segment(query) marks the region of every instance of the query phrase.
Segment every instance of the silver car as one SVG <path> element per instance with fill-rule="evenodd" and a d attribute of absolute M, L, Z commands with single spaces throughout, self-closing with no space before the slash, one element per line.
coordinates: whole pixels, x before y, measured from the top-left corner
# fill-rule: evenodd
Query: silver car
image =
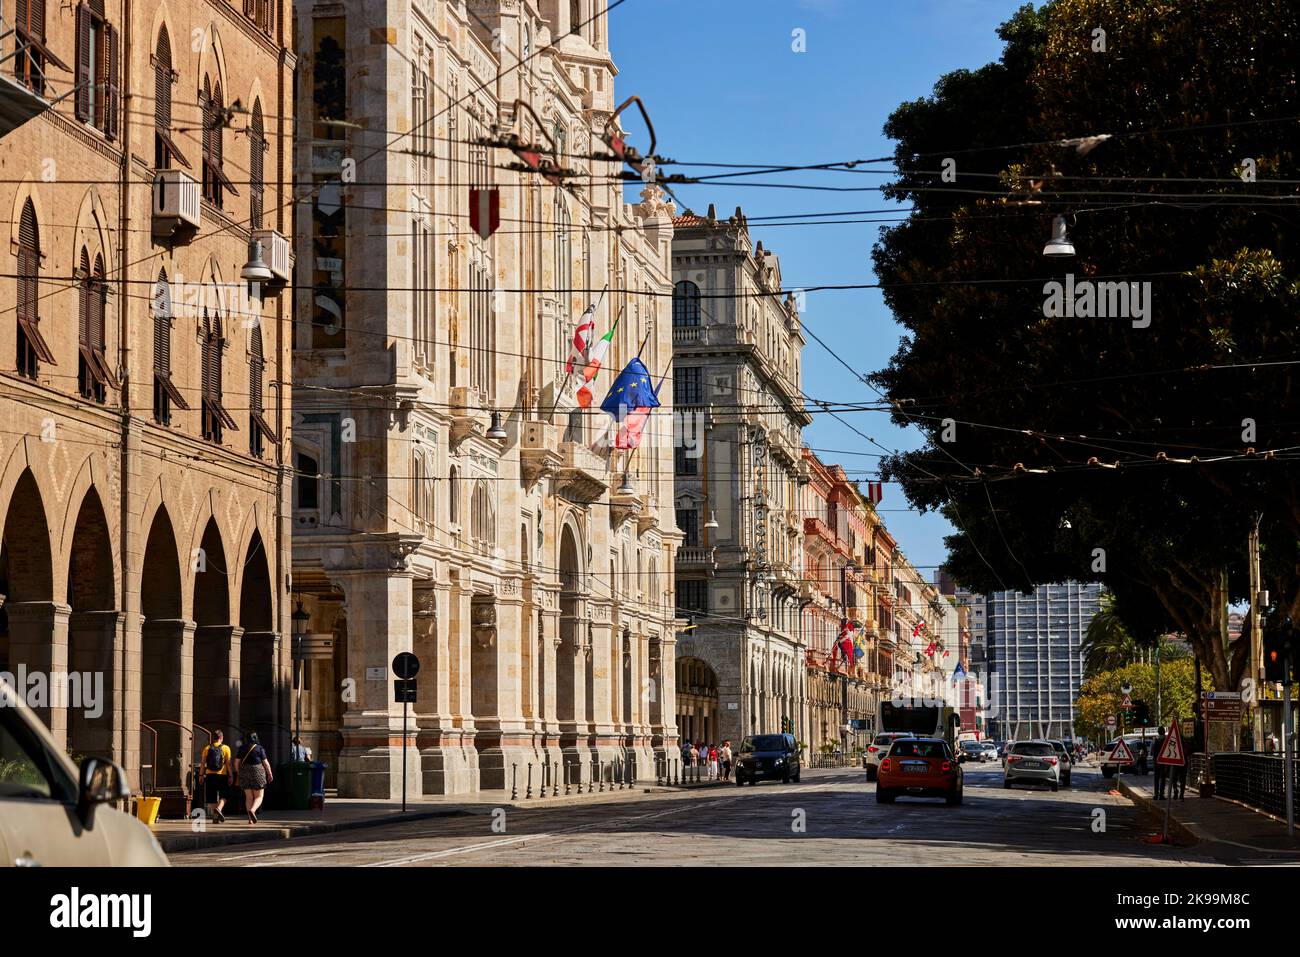
<path fill-rule="evenodd" d="M 49 732 L 12 687 L 0 679 L 0 866 L 34 867 L 39 866 L 166 866 L 168 861 L 147 826 L 111 806 L 128 796 L 125 774 L 116 763 L 102 758 L 84 758 L 79 769 L 70 762 Z"/>
<path fill-rule="evenodd" d="M 1052 743 L 1047 740 L 1015 741 L 1008 749 L 1005 759 L 1004 787 L 1011 788 L 1016 782 L 1032 782 L 1048 784 L 1052 791 L 1058 791 L 1061 780 L 1061 761 Z"/>

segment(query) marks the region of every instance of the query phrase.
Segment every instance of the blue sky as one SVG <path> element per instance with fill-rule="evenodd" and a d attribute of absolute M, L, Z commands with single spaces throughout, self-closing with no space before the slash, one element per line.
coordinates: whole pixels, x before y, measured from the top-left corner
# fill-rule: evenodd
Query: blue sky
<path fill-rule="evenodd" d="M 887 156 L 894 148 L 881 132 L 886 118 L 900 103 L 930 94 L 937 77 L 957 68 L 976 68 L 1001 56 L 995 30 L 1023 0 L 628 0 L 610 13 L 611 50 L 620 72 L 615 84 L 619 99 L 635 93 L 645 101 L 656 128 L 659 154 L 681 161 L 802 164 Z M 779 254 L 786 287 L 875 282 L 869 253 L 880 227 L 866 224 L 759 227 L 751 223 L 751 234 Z M 805 325 L 856 368 L 868 373 L 884 366 L 897 348 L 900 331 L 876 290 L 808 293 L 804 311 Z M 748 217 L 885 208 L 878 192 L 837 193 L 715 184 L 682 186 L 674 190 L 683 202 L 701 214 L 712 201 L 723 218 L 740 205 Z M 928 580 L 946 555 L 942 538 L 952 530 L 943 517 L 909 512 L 900 489 L 886 485 L 881 514 L 911 560 Z M 803 438 L 826 461 L 841 464 L 855 479 L 872 480 L 878 456 L 879 449 L 829 416 L 819 413 Z M 869 401 L 877 397 L 810 337 L 804 353 L 803 388 L 808 395 L 843 402 Z M 916 431 L 894 427 L 882 412 L 844 413 L 853 426 L 890 448 L 913 448 L 920 444 Z M 877 186 L 887 177 L 841 173 L 783 174 L 743 181 Z M 792 52 L 794 30 L 804 30 L 806 53 Z M 691 168 L 693 176 L 719 171 Z"/>

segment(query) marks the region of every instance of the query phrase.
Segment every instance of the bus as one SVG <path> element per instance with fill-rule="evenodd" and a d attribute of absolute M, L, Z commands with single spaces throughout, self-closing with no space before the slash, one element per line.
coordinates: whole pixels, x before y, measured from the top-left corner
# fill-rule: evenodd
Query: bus
<path fill-rule="evenodd" d="M 961 727 L 960 715 L 957 709 L 937 700 L 928 698 L 895 698 L 878 701 L 876 719 L 876 732 L 905 732 L 921 737 L 933 737 L 945 739 L 955 754 Z"/>

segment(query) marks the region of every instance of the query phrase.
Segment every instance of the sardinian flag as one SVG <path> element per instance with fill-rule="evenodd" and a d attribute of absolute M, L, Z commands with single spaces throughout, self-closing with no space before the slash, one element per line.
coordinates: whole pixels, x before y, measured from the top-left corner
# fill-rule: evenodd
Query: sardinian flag
<path fill-rule="evenodd" d="M 883 486 L 881 482 L 868 482 L 868 499 L 873 506 L 879 504 L 883 496 Z"/>
<path fill-rule="evenodd" d="M 589 351 L 595 326 L 595 313 L 597 306 L 597 302 L 592 302 L 579 318 L 575 329 L 570 353 L 565 366 L 565 374 L 572 377 L 578 364 L 585 365 L 589 357 Z"/>

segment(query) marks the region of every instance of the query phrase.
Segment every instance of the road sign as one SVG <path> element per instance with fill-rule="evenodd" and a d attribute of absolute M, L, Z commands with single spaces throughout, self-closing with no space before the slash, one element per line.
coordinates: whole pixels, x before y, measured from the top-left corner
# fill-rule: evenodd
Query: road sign
<path fill-rule="evenodd" d="M 414 679 L 419 672 L 420 664 L 417 656 L 409 652 L 401 652 L 396 655 L 392 661 L 392 670 L 397 677 L 403 679 Z"/>
<path fill-rule="evenodd" d="M 470 219 L 471 228 L 485 241 L 498 229 L 500 222 L 500 193 L 498 188 L 490 189 L 471 189 L 469 201 Z"/>
<path fill-rule="evenodd" d="M 1117 720 L 1115 714 L 1109 714 L 1106 718 L 1106 726 L 1109 730 L 1115 728 L 1117 724 Z"/>
<path fill-rule="evenodd" d="M 1132 687 L 1131 683 L 1125 682 L 1121 685 L 1120 689 L 1122 694 L 1126 698 L 1130 696 L 1132 692 Z"/>
<path fill-rule="evenodd" d="M 1172 721 L 1160 750 L 1155 759 L 1156 764 L 1178 766 L 1184 766 L 1186 762 L 1182 738 L 1177 721 Z"/>
<path fill-rule="evenodd" d="M 1109 759 L 1104 763 L 1115 765 L 1126 765 L 1135 763 L 1133 755 L 1126 742 L 1121 738 L 1112 752 Z"/>
<path fill-rule="evenodd" d="M 1243 704 L 1241 692 L 1202 692 L 1203 704 L 1203 712 L 1207 720 L 1214 721 L 1239 722 L 1243 714 Z"/>
<path fill-rule="evenodd" d="M 414 679 L 405 679 L 399 678 L 394 680 L 394 688 L 395 702 L 400 703 L 416 703 L 417 683 Z"/>
<path fill-rule="evenodd" d="M 1123 697 L 1122 704 L 1122 708 L 1126 710 L 1130 710 L 1133 706 L 1130 696 L 1126 693 Z"/>

